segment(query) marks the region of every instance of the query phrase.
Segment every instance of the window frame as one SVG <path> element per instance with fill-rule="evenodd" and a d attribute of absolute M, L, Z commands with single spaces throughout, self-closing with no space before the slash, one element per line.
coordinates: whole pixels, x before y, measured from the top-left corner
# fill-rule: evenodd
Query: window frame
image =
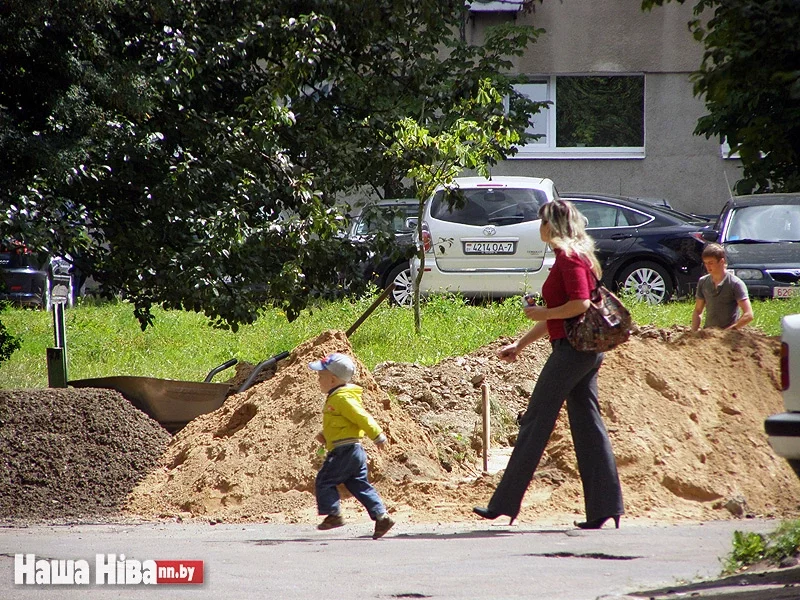
<path fill-rule="evenodd" d="M 647 134 L 646 123 L 647 108 L 646 97 L 646 91 L 647 79 L 645 73 L 585 73 L 581 74 L 541 75 L 530 76 L 527 82 L 513 85 L 516 91 L 520 85 L 547 84 L 546 99 L 531 98 L 536 101 L 547 101 L 549 106 L 541 110 L 538 115 L 545 113 L 546 142 L 536 141 L 520 146 L 516 155 L 508 158 L 513 159 L 644 159 L 646 155 Z M 642 123 L 644 140 L 642 146 L 618 147 L 556 147 L 557 133 L 557 78 L 562 77 L 581 77 L 641 77 L 643 81 L 643 106 Z"/>

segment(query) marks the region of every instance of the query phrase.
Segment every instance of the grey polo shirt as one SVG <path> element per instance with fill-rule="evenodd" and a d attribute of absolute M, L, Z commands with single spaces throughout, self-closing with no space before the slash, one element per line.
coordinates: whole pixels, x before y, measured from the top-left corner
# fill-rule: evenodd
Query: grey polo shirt
<path fill-rule="evenodd" d="M 749 297 L 747 288 L 743 281 L 728 271 L 726 271 L 726 276 L 718 286 L 714 285 L 711 275 L 706 275 L 700 278 L 696 292 L 696 298 L 705 300 L 705 319 L 704 328 L 713 327 L 726 328 L 733 324 L 738 318 L 738 302 Z"/>

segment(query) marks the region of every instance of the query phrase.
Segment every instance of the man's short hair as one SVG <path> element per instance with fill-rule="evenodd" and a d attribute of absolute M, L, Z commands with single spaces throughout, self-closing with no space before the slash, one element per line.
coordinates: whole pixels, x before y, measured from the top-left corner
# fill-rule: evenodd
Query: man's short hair
<path fill-rule="evenodd" d="M 721 245 L 717 243 L 708 243 L 704 248 L 702 252 L 702 258 L 713 258 L 718 260 L 722 260 L 726 259 L 726 255 L 725 248 Z"/>

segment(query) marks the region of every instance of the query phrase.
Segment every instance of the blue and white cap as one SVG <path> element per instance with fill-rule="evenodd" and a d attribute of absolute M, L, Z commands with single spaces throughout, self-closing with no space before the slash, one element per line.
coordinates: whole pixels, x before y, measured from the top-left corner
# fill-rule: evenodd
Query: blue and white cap
<path fill-rule="evenodd" d="M 322 359 L 309 363 L 309 368 L 316 371 L 326 370 L 330 372 L 338 378 L 348 383 L 355 374 L 355 365 L 352 359 L 347 355 L 339 353 L 332 353 Z"/>

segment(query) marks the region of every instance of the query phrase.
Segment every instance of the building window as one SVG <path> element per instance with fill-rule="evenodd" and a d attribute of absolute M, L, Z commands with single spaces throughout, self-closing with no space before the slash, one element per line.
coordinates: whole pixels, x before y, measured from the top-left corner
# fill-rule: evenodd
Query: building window
<path fill-rule="evenodd" d="M 533 124 L 527 132 L 542 136 L 521 148 L 515 158 L 644 158 L 644 75 L 594 75 L 590 76 L 552 76 L 544 78 L 532 78 L 529 83 L 515 85 L 515 89 L 536 102 L 550 102 L 547 108 L 534 115 Z"/>
<path fill-rule="evenodd" d="M 473 12 L 518 12 L 522 10 L 524 2 L 523 0 L 474 0 L 466 2 L 468 9 Z"/>

